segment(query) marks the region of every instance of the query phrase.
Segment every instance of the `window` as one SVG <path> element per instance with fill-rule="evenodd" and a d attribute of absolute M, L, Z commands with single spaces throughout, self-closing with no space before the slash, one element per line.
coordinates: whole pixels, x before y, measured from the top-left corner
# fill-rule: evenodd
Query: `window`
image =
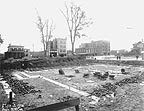
<path fill-rule="evenodd" d="M 63 50 L 63 52 L 66 52 L 66 50 Z"/>
<path fill-rule="evenodd" d="M 63 41 L 64 44 L 66 44 L 66 41 Z"/>
<path fill-rule="evenodd" d="M 64 50 L 60 49 L 60 53 L 61 52 Z"/>
<path fill-rule="evenodd" d="M 14 48 L 15 51 L 17 51 L 17 48 Z"/>

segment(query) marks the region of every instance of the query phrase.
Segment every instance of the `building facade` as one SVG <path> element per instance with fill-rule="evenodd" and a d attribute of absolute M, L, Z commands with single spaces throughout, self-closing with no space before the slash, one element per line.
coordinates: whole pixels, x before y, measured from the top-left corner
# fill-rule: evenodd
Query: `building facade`
<path fill-rule="evenodd" d="M 50 56 L 66 56 L 67 52 L 66 47 L 66 38 L 56 38 L 54 39 L 52 40 L 54 41 L 50 41 Z"/>
<path fill-rule="evenodd" d="M 30 51 L 28 49 L 24 49 L 24 46 L 14 45 L 9 44 L 8 49 L 8 50 L 9 51 L 5 52 L 4 56 L 5 54 L 5 59 L 11 58 L 18 59 L 22 58 L 26 56 L 30 56 Z"/>
<path fill-rule="evenodd" d="M 25 58 L 26 57 L 31 57 L 30 50 L 31 49 L 24 49 Z"/>
<path fill-rule="evenodd" d="M 76 48 L 75 51 L 76 54 L 81 54 L 96 55 L 110 55 L 110 42 L 108 41 L 101 40 L 97 41 L 93 41 L 90 43 L 83 43 L 78 47 L 80 48 Z"/>

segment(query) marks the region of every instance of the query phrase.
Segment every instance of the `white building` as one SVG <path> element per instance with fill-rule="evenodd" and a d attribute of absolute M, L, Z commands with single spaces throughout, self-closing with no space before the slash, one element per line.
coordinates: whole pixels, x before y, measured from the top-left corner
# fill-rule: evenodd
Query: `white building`
<path fill-rule="evenodd" d="M 50 57 L 51 55 L 56 56 L 66 56 L 67 51 L 66 48 L 66 38 L 56 38 L 54 39 L 52 40 L 54 41 L 50 41 Z"/>

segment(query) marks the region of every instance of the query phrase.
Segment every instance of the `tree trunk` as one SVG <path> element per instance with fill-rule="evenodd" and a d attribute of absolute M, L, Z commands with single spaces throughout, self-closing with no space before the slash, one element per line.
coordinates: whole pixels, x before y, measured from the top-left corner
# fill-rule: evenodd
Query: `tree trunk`
<path fill-rule="evenodd" d="M 74 43 L 72 41 L 71 45 L 72 43 L 72 55 L 74 55 Z"/>
<path fill-rule="evenodd" d="M 50 46 L 49 42 L 50 41 L 46 42 L 46 56 L 49 57 L 50 53 L 50 48 L 49 44 Z"/>
<path fill-rule="evenodd" d="M 44 55 L 46 58 L 46 50 L 44 50 Z"/>

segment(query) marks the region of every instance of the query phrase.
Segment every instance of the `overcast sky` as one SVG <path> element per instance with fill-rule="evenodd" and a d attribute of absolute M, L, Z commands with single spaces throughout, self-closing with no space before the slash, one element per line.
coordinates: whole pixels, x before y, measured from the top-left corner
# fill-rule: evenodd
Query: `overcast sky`
<path fill-rule="evenodd" d="M 110 41 L 111 45 L 111 49 L 125 49 L 129 50 L 132 48 L 132 44 L 141 40 L 144 38 L 144 0 L 0 0 L 0 32 L 4 41 L 0 48 L 0 51 L 3 52 L 7 51 L 7 47 L 9 43 L 16 45 L 23 45 L 28 48 L 33 52 L 33 43 L 34 45 L 34 51 L 42 50 L 42 44 L 40 41 L 40 33 L 36 26 L 35 22 L 37 22 L 37 17 L 35 9 L 36 7 L 38 11 L 43 20 L 52 19 L 56 26 L 55 30 L 53 34 L 55 38 L 61 38 L 68 37 L 68 31 L 66 22 L 63 16 L 60 11 L 60 9 L 64 10 L 64 2 L 73 1 L 77 4 L 81 6 L 83 10 L 85 10 L 87 17 L 92 19 L 94 23 L 90 27 L 85 29 L 85 33 L 88 37 L 78 39 L 76 42 L 76 48 L 83 42 L 89 42 L 92 40 L 106 40 Z M 67 48 L 70 49 L 71 47 L 69 38 L 67 38 Z"/>

